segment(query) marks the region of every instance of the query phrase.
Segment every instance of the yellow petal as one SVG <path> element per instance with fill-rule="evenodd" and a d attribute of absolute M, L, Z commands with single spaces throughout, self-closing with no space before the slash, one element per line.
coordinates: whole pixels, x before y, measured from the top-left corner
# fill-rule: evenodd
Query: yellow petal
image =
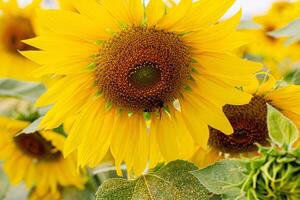
<path fill-rule="evenodd" d="M 147 23 L 149 27 L 155 26 L 158 21 L 162 18 L 165 12 L 165 7 L 166 7 L 165 3 L 161 0 L 150 0 L 150 1 L 146 9 L 146 13 Z"/>
<path fill-rule="evenodd" d="M 118 30 L 118 23 L 106 9 L 99 3 L 98 3 L 94 0 L 76 0 L 78 1 L 74 1 L 74 5 L 79 12 L 95 22 L 99 28 L 104 29 L 102 30 L 111 29 Z"/>
<path fill-rule="evenodd" d="M 103 39 L 107 38 L 106 33 L 93 22 L 86 17 L 70 11 L 62 10 L 39 10 L 37 13 L 37 19 L 39 24 L 49 33 L 55 33 L 64 35 L 68 35 L 77 37 L 87 41 L 94 41 Z"/>

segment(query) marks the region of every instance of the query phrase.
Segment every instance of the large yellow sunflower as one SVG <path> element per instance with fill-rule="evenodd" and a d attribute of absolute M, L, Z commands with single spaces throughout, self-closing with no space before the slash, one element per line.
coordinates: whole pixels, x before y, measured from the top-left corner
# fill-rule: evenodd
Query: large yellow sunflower
<path fill-rule="evenodd" d="M 37 65 L 20 54 L 19 51 L 23 51 L 30 50 L 34 49 L 34 48 L 22 42 L 22 40 L 31 38 L 36 36 L 36 31 L 34 25 L 34 11 L 40 4 L 41 0 L 33 0 L 31 4 L 30 4 L 24 8 L 19 7 L 17 0 L 10 0 L 8 1 L 0 0 L 0 62 L 0 77 L 21 79 L 22 80 L 33 80 L 29 75 L 30 72 L 37 67 Z"/>
<path fill-rule="evenodd" d="M 257 30 L 253 30 L 249 31 L 252 35 L 256 37 L 256 42 L 248 45 L 245 50 L 247 54 L 248 53 L 256 55 L 261 56 L 264 63 L 271 71 L 271 72 L 276 78 L 280 78 L 288 73 L 299 59 L 300 55 L 298 49 L 300 48 L 299 44 L 291 45 L 285 45 L 285 38 L 276 38 L 270 35 L 270 32 L 274 31 L 285 26 L 293 20 L 300 17 L 300 3 L 290 2 L 276 2 L 266 14 L 261 16 L 257 16 L 252 19 L 262 27 Z"/>
<path fill-rule="evenodd" d="M 247 105 L 225 105 L 223 108 L 225 114 L 229 120 L 234 130 L 233 134 L 229 136 L 214 128 L 210 128 L 209 148 L 205 150 L 200 146 L 191 159 L 200 166 L 204 166 L 226 157 L 226 155 L 231 156 L 239 156 L 242 154 L 247 156 L 256 155 L 257 143 L 264 145 L 268 145 L 269 141 L 269 137 L 267 123 L 267 104 L 269 104 L 281 111 L 285 116 L 293 121 L 300 131 L 300 86 L 292 85 L 278 87 L 276 83 L 276 79 L 269 75 L 269 79 L 261 84 L 255 79 L 252 84 L 244 88 L 245 92 L 252 94 L 252 99 Z M 299 141 L 295 144 L 299 145 Z"/>
<path fill-rule="evenodd" d="M 50 131 L 44 131 L 27 134 L 19 134 L 20 131 L 28 126 L 29 122 L 10 119 L 2 117 L 0 119 L 0 160 L 4 161 L 3 168 L 5 172 L 8 176 L 11 184 L 18 184 L 22 181 L 24 181 L 28 189 L 34 189 L 34 196 L 44 196 L 49 193 L 50 196 L 59 196 L 59 187 L 70 186 L 75 186 L 79 188 L 83 188 L 85 179 L 80 175 L 78 173 L 74 155 L 70 155 L 68 158 L 64 159 L 61 152 L 62 152 L 63 145 L 65 138 L 57 133 Z"/>
<path fill-rule="evenodd" d="M 147 6 L 138 0 L 103 0 L 99 2 L 94 0 L 75 0 L 74 5 L 79 13 L 59 10 L 42 11 L 38 13 L 38 21 L 49 32 L 25 42 L 42 50 L 22 53 L 43 66 L 34 73 L 38 75 L 53 74 L 62 76 L 37 102 L 37 106 L 53 105 L 39 126 L 43 129 L 50 129 L 58 126 L 71 116 L 76 118 L 65 145 L 64 154 L 67 155 L 77 149 L 80 166 L 89 165 L 93 167 L 98 164 L 110 149 L 117 167 L 125 162 L 128 170 L 138 174 L 142 173 L 146 166 L 153 167 L 157 162 L 189 157 L 194 150 L 194 144 L 206 148 L 209 134 L 208 125 L 229 135 L 234 131 L 221 109 L 224 104 L 241 104 L 248 103 L 251 97 L 249 94 L 238 92 L 234 86 L 248 84 L 252 76 L 261 66 L 234 56 L 231 51 L 249 41 L 244 35 L 235 31 L 240 19 L 240 12 L 228 20 L 221 23 L 217 23 L 235 0 L 203 0 L 199 1 L 183 0 L 178 4 L 172 2 L 167 5 L 162 0 L 151 0 Z"/>

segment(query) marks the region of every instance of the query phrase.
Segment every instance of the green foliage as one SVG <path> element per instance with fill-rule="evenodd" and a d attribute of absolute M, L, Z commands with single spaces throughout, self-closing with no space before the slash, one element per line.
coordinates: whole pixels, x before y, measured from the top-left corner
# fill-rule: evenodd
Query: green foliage
<path fill-rule="evenodd" d="M 236 160 L 224 160 L 216 163 L 203 169 L 191 172 L 210 192 L 220 195 L 221 199 L 234 199 L 241 194 L 240 190 L 239 185 L 245 177 L 245 176 L 242 172 L 243 167 L 242 163 Z M 214 199 L 218 199 L 217 195 Z M 244 198 L 239 198 L 242 199 Z"/>
<path fill-rule="evenodd" d="M 241 185 L 241 189 L 245 192 L 248 200 L 276 200 L 280 199 L 291 200 L 296 200 L 300 199 L 300 149 L 295 149 L 291 150 L 287 148 L 281 149 L 280 150 L 275 147 L 260 147 L 259 151 L 262 155 L 261 157 L 255 158 L 251 160 L 244 161 L 246 168 L 244 172 L 247 176 Z"/>
<path fill-rule="evenodd" d="M 16 119 L 18 120 L 25 121 L 33 122 L 39 118 L 40 118 L 40 115 L 38 111 L 29 111 L 29 112 L 25 114 L 23 113 L 17 113 Z"/>
<path fill-rule="evenodd" d="M 297 70 L 294 70 L 285 75 L 284 80 L 289 83 L 291 84 L 300 85 L 300 71 L 299 69 L 295 69 Z M 299 63 L 298 65 L 294 66 L 295 68 L 299 68 Z"/>
<path fill-rule="evenodd" d="M 134 180 L 129 180 L 118 178 L 108 180 L 102 184 L 97 193 L 97 200 L 124 200 L 128 199 L 133 200 L 141 200 L 139 199 L 148 200 L 171 200 L 175 199 L 180 200 L 194 199 L 198 199 L 205 200 L 210 198 L 208 192 L 193 175 L 188 172 L 198 169 L 194 165 L 185 161 L 174 161 L 164 166 L 155 172 L 146 174 L 141 176 Z"/>
<path fill-rule="evenodd" d="M 0 168 L 0 199 L 4 199 L 4 196 L 5 198 L 7 191 L 8 193 L 9 185 L 8 179 L 2 170 Z"/>
<path fill-rule="evenodd" d="M 268 109 L 267 122 L 268 125 L 269 135 L 273 142 L 281 146 L 285 144 L 287 144 L 291 146 L 297 139 L 299 134 L 297 128 L 293 122 L 286 117 L 280 112 L 270 105 L 268 105 Z"/>
<path fill-rule="evenodd" d="M 11 97 L 23 99 L 30 101 L 35 102 L 38 97 L 39 97 L 45 92 L 45 88 L 42 84 L 38 83 L 24 82 L 11 79 L 0 79 L 0 96 L 5 97 Z"/>

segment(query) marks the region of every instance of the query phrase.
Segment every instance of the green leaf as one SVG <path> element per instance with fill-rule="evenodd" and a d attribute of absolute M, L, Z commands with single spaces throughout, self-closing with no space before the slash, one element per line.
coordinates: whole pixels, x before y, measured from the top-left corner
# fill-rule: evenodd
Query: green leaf
<path fill-rule="evenodd" d="M 289 145 L 291 146 L 297 139 L 299 135 L 298 130 L 294 123 L 275 108 L 268 104 L 267 124 L 268 124 L 269 135 L 273 142 L 281 146 L 285 144 Z"/>
<path fill-rule="evenodd" d="M 0 79 L 0 96 L 6 97 L 10 97 L 19 98 L 34 102 L 39 97 L 45 92 L 45 88 L 41 83 L 24 82 L 11 79 Z"/>
<path fill-rule="evenodd" d="M 285 75 L 284 80 L 285 81 L 291 84 L 299 85 L 300 83 L 300 71 L 299 67 L 300 65 L 298 64 L 293 66 L 297 69 L 290 72 Z"/>
<path fill-rule="evenodd" d="M 140 176 L 140 177 L 134 180 L 129 180 L 118 178 L 108 180 L 103 183 L 99 189 L 97 193 L 97 200 L 124 200 L 128 199 L 133 200 L 171 200 L 175 199 L 177 200 L 196 199 L 207 200 L 209 199 L 208 192 L 199 182 L 194 176 L 188 172 L 198 169 L 194 165 L 188 162 L 179 160 L 171 162 L 155 172 Z"/>
<path fill-rule="evenodd" d="M 87 190 L 80 190 L 76 188 L 72 187 L 67 187 L 62 190 L 62 200 L 95 200 L 95 196 L 91 191 Z"/>
<path fill-rule="evenodd" d="M 236 160 L 223 160 L 205 168 L 195 171 L 191 172 L 194 176 L 198 178 L 201 183 L 212 193 L 222 195 L 222 199 L 230 199 L 235 198 L 241 194 L 240 190 L 238 186 L 234 186 L 242 182 L 245 176 L 242 172 L 243 168 L 244 167 L 242 163 Z"/>
<path fill-rule="evenodd" d="M 8 179 L 2 170 L 0 168 L 0 199 L 4 199 L 4 196 L 5 198 L 7 192 L 8 192 L 9 187 L 9 183 Z"/>
<path fill-rule="evenodd" d="M 35 132 L 39 130 L 38 127 L 40 123 L 43 118 L 44 117 L 41 117 L 39 118 L 33 122 L 27 127 L 20 132 L 19 134 L 30 134 Z"/>

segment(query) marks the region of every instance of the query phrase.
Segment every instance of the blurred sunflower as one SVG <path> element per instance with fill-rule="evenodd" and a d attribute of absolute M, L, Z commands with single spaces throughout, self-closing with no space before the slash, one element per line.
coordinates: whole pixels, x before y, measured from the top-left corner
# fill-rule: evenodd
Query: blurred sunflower
<path fill-rule="evenodd" d="M 31 38 L 36 36 L 36 31 L 34 25 L 34 11 L 40 4 L 41 0 L 33 0 L 31 4 L 30 4 L 24 8 L 19 7 L 17 0 L 11 0 L 7 1 L 3 0 L 0 0 L 0 40 L 1 44 L 0 49 L 0 77 L 21 79 L 22 80 L 33 80 L 28 75 L 31 71 L 37 67 L 37 65 L 20 54 L 19 51 L 33 50 L 34 48 L 22 42 L 22 40 Z"/>
<path fill-rule="evenodd" d="M 248 38 L 235 30 L 240 20 L 240 12 L 228 20 L 221 23 L 216 23 L 233 4 L 235 0 L 204 0 L 200 1 L 184 0 L 177 4 L 172 2 L 167 5 L 162 0 L 151 0 L 147 6 L 138 0 L 116 1 L 104 0 L 100 2 L 93 0 L 78 0 L 73 3 L 78 13 L 60 10 L 42 11 L 38 13 L 38 19 L 48 32 L 36 38 L 26 41 L 26 43 L 42 50 L 22 53 L 43 66 L 34 73 L 38 75 L 53 74 L 64 75 L 37 102 L 37 106 L 54 105 L 40 124 L 41 129 L 50 129 L 56 127 L 72 116 L 76 118 L 65 145 L 64 154 L 67 155 L 78 148 L 79 166 L 89 165 L 93 167 L 99 163 L 110 149 L 118 169 L 124 161 L 127 166 L 127 170 L 132 171 L 137 175 L 143 172 L 149 162 L 149 167 L 154 167 L 158 162 L 190 157 L 194 150 L 194 143 L 206 148 L 209 135 L 208 125 L 227 134 L 231 134 L 233 130 L 222 110 L 224 104 L 238 105 L 248 103 L 252 95 L 236 91 L 234 86 L 248 84 L 253 74 L 260 69 L 261 65 L 240 59 L 231 53 L 236 48 L 248 42 Z"/>
<path fill-rule="evenodd" d="M 262 58 L 263 63 L 271 70 L 271 72 L 274 76 L 279 79 L 283 76 L 290 71 L 297 61 L 299 61 L 300 55 L 298 49 L 300 48 L 299 44 L 289 46 L 285 44 L 285 38 L 275 38 L 269 33 L 285 26 L 293 20 L 300 17 L 300 3 L 290 2 L 275 2 L 266 15 L 254 17 L 252 20 L 261 26 L 261 29 L 248 31 L 256 38 L 256 42 L 248 45 L 244 50 L 246 54 L 250 54 L 263 57 Z"/>
<path fill-rule="evenodd" d="M 247 87 L 244 87 L 244 91 L 252 95 L 251 101 L 245 105 L 225 105 L 222 109 L 229 120 L 234 130 L 233 134 L 229 136 L 214 128 L 210 128 L 210 136 L 208 144 L 211 147 L 206 150 L 200 147 L 196 152 L 192 158 L 192 160 L 200 166 L 204 166 L 226 157 L 226 155 L 233 156 L 238 156 L 242 155 L 249 156 L 255 155 L 257 148 L 256 143 L 267 145 L 269 144 L 269 137 L 267 123 L 267 104 L 271 105 L 283 113 L 288 118 L 294 122 L 300 131 L 300 86 L 291 85 L 280 87 L 276 84 L 276 79 L 269 75 L 269 79 L 260 84 L 256 78 L 252 84 Z"/>
<path fill-rule="evenodd" d="M 34 189 L 34 196 L 41 197 L 49 194 L 49 196 L 59 196 L 59 187 L 70 186 L 75 186 L 79 188 L 83 188 L 84 182 L 84 178 L 80 175 L 78 173 L 74 155 L 70 155 L 68 158 L 64 159 L 61 152 L 62 152 L 63 145 L 65 138 L 57 133 L 50 131 L 35 132 L 30 134 L 19 134 L 21 130 L 22 130 L 28 126 L 31 122 L 10 119 L 8 118 L 0 117 L 0 160 L 4 161 L 3 168 L 5 172 L 8 176 L 11 184 L 15 185 L 23 181 L 24 181 L 28 189 Z"/>

